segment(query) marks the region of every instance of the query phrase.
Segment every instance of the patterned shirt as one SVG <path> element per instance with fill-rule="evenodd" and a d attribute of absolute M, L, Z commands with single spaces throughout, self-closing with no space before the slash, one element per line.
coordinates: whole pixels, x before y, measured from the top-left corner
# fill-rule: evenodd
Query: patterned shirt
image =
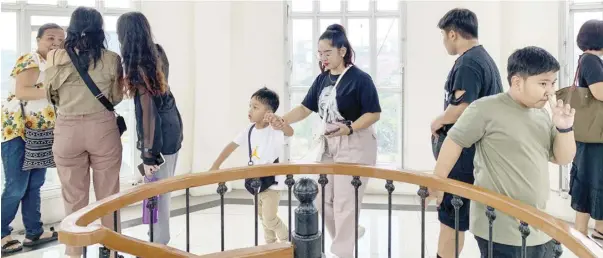
<path fill-rule="evenodd" d="M 36 52 L 32 52 L 19 57 L 11 73 L 12 81 L 12 89 L 9 93 L 6 99 L 2 100 L 1 108 L 2 136 L 2 142 L 8 141 L 18 137 L 23 137 L 24 133 L 24 127 L 35 129 L 46 129 L 54 127 L 56 116 L 54 106 L 50 105 L 47 99 L 32 100 L 23 102 L 24 109 L 26 114 L 24 119 L 22 118 L 20 101 L 15 97 L 16 78 L 19 73 L 29 69 L 38 68 L 40 71 L 35 87 L 38 88 L 43 88 L 44 73 L 45 67 L 45 60 Z"/>

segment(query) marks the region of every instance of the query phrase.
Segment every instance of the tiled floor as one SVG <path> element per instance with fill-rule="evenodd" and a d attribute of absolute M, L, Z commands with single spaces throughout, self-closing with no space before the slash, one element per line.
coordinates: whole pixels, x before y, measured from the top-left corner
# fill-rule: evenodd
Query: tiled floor
<path fill-rule="evenodd" d="M 418 207 L 418 199 L 410 196 L 395 196 L 394 204 L 406 204 L 407 211 L 393 210 L 392 227 L 392 257 L 420 257 L 421 246 L 420 229 L 421 225 L 420 212 L 411 210 Z M 190 217 L 191 221 L 191 252 L 195 254 L 206 254 L 220 251 L 220 210 L 218 206 L 193 212 Z M 253 246 L 254 242 L 254 227 L 253 206 L 247 204 L 228 204 L 225 208 L 225 230 L 226 234 L 225 243 L 227 249 L 232 249 Z M 359 240 L 359 257 L 387 257 L 387 210 L 379 209 L 366 209 L 361 212 L 360 223 L 367 229 L 363 238 Z M 148 225 L 139 225 L 140 207 L 132 207 L 121 211 L 125 229 L 121 233 L 140 239 L 147 240 Z M 435 257 L 439 227 L 439 223 L 435 212 L 426 212 L 426 249 L 427 257 Z M 171 223 L 171 235 L 172 239 L 169 245 L 185 251 L 186 241 L 185 215 L 172 216 Z M 63 257 L 64 245 L 55 244 L 42 249 L 24 252 L 20 254 L 10 256 L 17 258 L 54 258 Z M 461 257 L 466 258 L 479 257 L 479 252 L 475 241 L 469 233 L 466 237 L 467 241 Z M 386 202 L 385 196 L 367 196 L 364 201 L 375 207 Z M 214 200 L 215 197 L 193 197 L 190 206 Z M 174 210 L 184 207 L 184 198 L 178 197 L 173 200 Z M 239 202 L 243 199 L 250 199 L 243 193 L 236 192 L 228 194 L 228 198 L 238 198 Z M 279 215 L 286 223 L 288 213 L 285 205 L 279 209 Z M 98 247 L 89 247 L 89 257 L 98 257 Z M 564 250 L 563 256 L 568 258 L 575 257 L 569 250 Z M 330 248 L 330 242 L 327 237 L 326 250 Z M 263 237 L 260 229 L 260 242 Z"/>

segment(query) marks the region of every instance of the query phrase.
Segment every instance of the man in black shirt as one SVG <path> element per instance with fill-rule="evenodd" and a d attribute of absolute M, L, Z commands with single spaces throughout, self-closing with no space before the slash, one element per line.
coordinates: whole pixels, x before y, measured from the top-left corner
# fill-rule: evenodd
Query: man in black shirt
<path fill-rule="evenodd" d="M 433 121 L 431 125 L 433 151 L 436 159 L 447 132 L 454 124 L 469 104 L 482 97 L 502 93 L 502 82 L 496 64 L 484 48 L 478 43 L 478 22 L 475 13 L 466 9 L 452 9 L 438 22 L 438 26 L 442 31 L 444 45 L 449 55 L 459 55 L 453 67 L 449 73 L 445 85 L 444 112 Z M 438 257 L 447 258 L 455 257 L 455 215 L 454 208 L 451 202 L 453 198 L 450 194 L 444 193 L 430 189 L 430 196 L 437 199 L 439 221 L 441 222 L 438 249 Z M 439 175 L 472 184 L 474 180 L 473 171 L 473 160 L 475 152 L 475 146 L 464 150 L 449 175 Z M 459 212 L 459 254 L 464 243 L 464 231 L 469 230 L 469 210 L 470 200 L 461 197 L 462 203 Z"/>

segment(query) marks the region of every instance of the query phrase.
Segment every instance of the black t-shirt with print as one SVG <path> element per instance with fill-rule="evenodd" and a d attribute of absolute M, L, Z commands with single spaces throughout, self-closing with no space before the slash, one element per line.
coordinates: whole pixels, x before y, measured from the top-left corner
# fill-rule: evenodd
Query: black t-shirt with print
<path fill-rule="evenodd" d="M 445 86 L 445 92 L 446 90 L 444 109 L 451 105 L 458 105 L 462 103 L 471 103 L 479 98 L 497 94 L 503 92 L 501 77 L 497 67 L 493 59 L 480 44 L 468 50 L 457 58 L 453 67 L 449 73 L 447 79 Z M 458 90 L 465 90 L 465 94 L 457 100 L 453 94 Z"/>
<path fill-rule="evenodd" d="M 327 123 L 344 120 L 354 121 L 366 113 L 377 113 L 381 112 L 377 90 L 370 75 L 364 72 L 355 66 L 351 66 L 343 76 L 336 88 L 336 104 L 328 108 Z M 324 117 L 328 98 L 339 75 L 331 75 L 328 70 L 317 76 L 302 103 L 302 105 Z"/>
<path fill-rule="evenodd" d="M 582 87 L 589 87 L 589 86 L 603 81 L 603 60 L 597 56 L 592 54 L 585 53 L 581 56 L 580 61 L 580 68 L 578 82 L 577 86 Z"/>

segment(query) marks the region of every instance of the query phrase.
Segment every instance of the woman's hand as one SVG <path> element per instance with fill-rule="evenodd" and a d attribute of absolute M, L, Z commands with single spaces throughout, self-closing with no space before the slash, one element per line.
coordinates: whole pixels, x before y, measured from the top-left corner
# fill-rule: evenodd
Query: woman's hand
<path fill-rule="evenodd" d="M 148 165 L 144 164 L 143 166 L 144 166 L 145 175 L 148 177 L 150 177 L 154 175 L 159 169 L 160 167 L 156 165 Z"/>
<path fill-rule="evenodd" d="M 350 135 L 350 129 L 346 124 L 338 122 L 336 122 L 332 124 L 334 124 L 338 126 L 338 129 L 331 133 L 327 132 L 324 134 L 329 138 L 342 136 L 346 136 Z"/>

